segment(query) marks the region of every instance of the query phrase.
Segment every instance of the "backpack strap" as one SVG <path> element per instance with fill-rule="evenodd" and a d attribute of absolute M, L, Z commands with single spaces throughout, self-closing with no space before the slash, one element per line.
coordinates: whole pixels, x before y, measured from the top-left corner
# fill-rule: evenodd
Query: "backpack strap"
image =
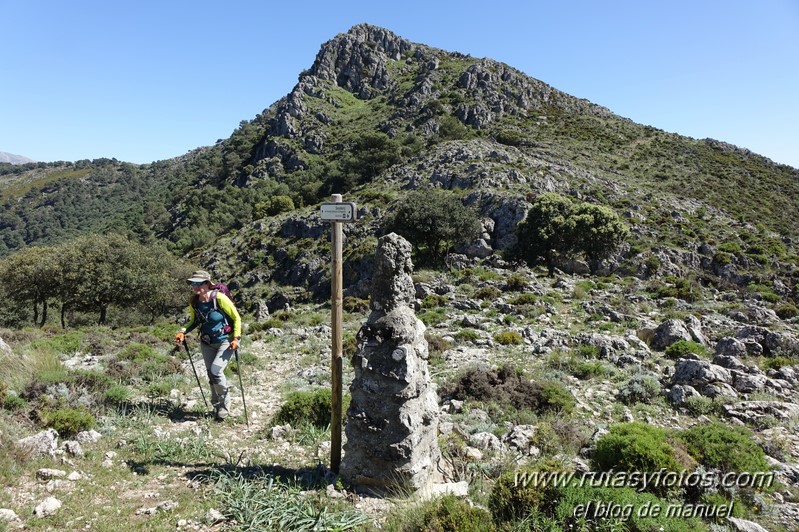
<path fill-rule="evenodd" d="M 211 299 L 213 303 L 214 310 L 219 310 L 224 317 L 225 325 L 225 332 L 228 333 L 233 330 L 233 321 L 231 317 L 224 311 L 219 308 L 217 302 L 217 297 L 220 291 L 219 289 L 216 289 L 211 292 Z"/>

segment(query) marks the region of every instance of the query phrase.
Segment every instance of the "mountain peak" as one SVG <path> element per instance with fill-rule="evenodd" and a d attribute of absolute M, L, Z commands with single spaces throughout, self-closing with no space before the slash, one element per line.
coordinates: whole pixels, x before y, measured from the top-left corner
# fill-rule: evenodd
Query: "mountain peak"
<path fill-rule="evenodd" d="M 0 152 L 0 163 L 23 164 L 27 163 L 36 162 L 34 160 L 26 157 L 5 152 Z"/>
<path fill-rule="evenodd" d="M 418 46 L 386 29 L 363 23 L 352 27 L 348 32 L 340 34 L 323 44 L 309 73 L 323 80 L 328 80 L 363 97 L 370 97 L 368 86 L 380 87 L 380 79 L 385 79 L 387 73 L 385 64 L 387 59 L 398 60 L 406 53 Z"/>

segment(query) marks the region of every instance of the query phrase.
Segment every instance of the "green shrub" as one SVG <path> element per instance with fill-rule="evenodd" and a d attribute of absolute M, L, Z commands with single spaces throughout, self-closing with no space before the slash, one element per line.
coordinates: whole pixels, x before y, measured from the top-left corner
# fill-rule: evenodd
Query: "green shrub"
<path fill-rule="evenodd" d="M 746 472 L 750 473 L 770 470 L 765 458 L 765 453 L 753 438 L 751 433 L 746 427 L 728 425 L 718 422 L 708 424 L 698 424 L 679 433 L 678 437 L 686 443 L 688 452 L 702 465 L 712 468 L 717 468 L 725 472 Z"/>
<path fill-rule="evenodd" d="M 130 391 L 124 385 L 115 384 L 105 392 L 104 399 L 105 403 L 113 405 L 121 405 L 127 403 L 131 397 Z"/>
<path fill-rule="evenodd" d="M 520 333 L 516 331 L 503 331 L 494 335 L 494 340 L 501 345 L 519 345 L 523 344 L 523 339 Z"/>
<path fill-rule="evenodd" d="M 528 280 L 525 276 L 518 273 L 513 273 L 507 278 L 506 285 L 507 290 L 520 292 L 525 290 L 528 285 Z"/>
<path fill-rule="evenodd" d="M 96 426 L 96 421 L 93 415 L 83 408 L 77 408 L 65 407 L 54 410 L 45 411 L 40 414 L 43 423 L 45 427 L 52 428 L 57 431 L 60 437 L 64 438 L 76 435 L 77 433 L 91 429 Z"/>
<path fill-rule="evenodd" d="M 295 207 L 292 197 L 279 195 L 269 198 L 266 202 L 265 200 L 263 207 L 267 216 L 274 216 L 286 212 L 294 211 Z"/>
<path fill-rule="evenodd" d="M 428 309 L 442 307 L 446 306 L 449 300 L 444 296 L 436 294 L 430 294 L 425 297 L 421 302 L 421 308 Z"/>
<path fill-rule="evenodd" d="M 778 370 L 785 366 L 799 365 L 799 359 L 795 358 L 788 357 L 782 356 L 777 356 L 775 357 L 771 357 L 764 359 L 762 365 L 762 369 L 771 369 Z"/>
<path fill-rule="evenodd" d="M 657 471 L 662 470 L 679 472 L 693 465 L 689 457 L 682 454 L 680 449 L 675 448 L 664 429 L 640 422 L 633 422 L 614 425 L 610 428 L 609 432 L 598 439 L 592 461 L 595 471 Z"/>
<path fill-rule="evenodd" d="M 476 290 L 473 294 L 473 298 L 477 299 L 486 300 L 494 300 L 501 296 L 502 292 L 497 288 L 493 286 L 486 286 Z"/>
<path fill-rule="evenodd" d="M 466 501 L 453 495 L 447 495 L 425 503 L 423 510 L 422 523 L 423 529 L 430 532 L 481 531 L 491 531 L 495 530 L 490 514 L 485 510 L 472 506 Z"/>
<path fill-rule="evenodd" d="M 577 347 L 575 351 L 580 356 L 587 359 L 595 359 L 599 358 L 601 353 L 601 349 L 597 346 L 593 345 L 584 344 Z"/>
<path fill-rule="evenodd" d="M 9 411 L 22 410 L 26 409 L 30 404 L 23 398 L 17 395 L 7 395 L 2 404 L 2 408 Z"/>
<path fill-rule="evenodd" d="M 523 141 L 523 136 L 519 131 L 513 130 L 503 129 L 496 134 L 496 140 L 498 143 L 510 146 L 520 146 Z"/>
<path fill-rule="evenodd" d="M 649 493 L 639 492 L 631 487 L 594 486 L 580 481 L 578 474 L 570 482 L 563 477 L 557 481 L 540 475 L 536 482 L 534 474 L 567 473 L 561 465 L 554 461 L 544 461 L 531 470 L 524 470 L 501 476 L 494 485 L 489 496 L 488 506 L 500 530 L 605 530 L 628 530 L 637 532 L 665 530 L 672 532 L 699 532 L 707 529 L 700 519 L 666 515 L 669 502 Z M 639 514 L 639 509 L 657 507 L 664 509 L 659 515 Z M 611 515 L 602 515 L 597 506 L 601 504 L 606 508 L 615 508 Z"/>
<path fill-rule="evenodd" d="M 683 406 L 694 416 L 706 415 L 707 416 L 713 415 L 720 416 L 723 412 L 722 404 L 719 402 L 709 397 L 698 395 L 697 396 L 687 397 L 683 403 Z"/>
<path fill-rule="evenodd" d="M 330 425 L 332 408 L 332 393 L 330 388 L 318 388 L 312 391 L 296 391 L 289 394 L 272 421 L 276 424 L 286 423 L 294 426 L 304 423 L 309 423 L 317 427 L 323 428 Z M 342 399 L 342 412 L 346 412 L 350 399 L 346 394 Z"/>
<path fill-rule="evenodd" d="M 684 357 L 689 354 L 695 354 L 701 357 L 705 357 L 709 355 L 706 347 L 696 342 L 685 340 L 680 340 L 668 346 L 665 350 L 665 355 L 669 358 L 675 360 Z"/>
<path fill-rule="evenodd" d="M 562 384 L 552 381 L 542 383 L 542 404 L 545 405 L 545 409 L 565 414 L 569 414 L 573 411 L 576 401 L 574 397 Z"/>
<path fill-rule="evenodd" d="M 441 307 L 437 307 L 432 309 L 424 310 L 417 316 L 426 326 L 431 327 L 443 322 L 447 320 L 447 312 L 445 308 Z"/>
<path fill-rule="evenodd" d="M 118 356 L 119 359 L 124 360 L 141 361 L 157 357 L 159 354 L 153 347 L 138 343 L 128 343 L 123 347 Z"/>
<path fill-rule="evenodd" d="M 730 253 L 734 254 L 738 254 L 742 252 L 742 249 L 739 243 L 735 242 L 723 242 L 717 246 L 717 249 L 722 252 Z"/>
<path fill-rule="evenodd" d="M 46 387 L 46 386 L 54 384 L 63 383 L 71 380 L 70 376 L 67 370 L 63 368 L 57 369 L 50 369 L 42 371 L 35 375 L 34 381 Z"/>
<path fill-rule="evenodd" d="M 284 321 L 282 321 L 278 318 L 269 318 L 261 323 L 263 329 L 281 329 L 284 325 Z"/>
<path fill-rule="evenodd" d="M 41 338 L 33 340 L 30 345 L 34 350 L 62 354 L 71 354 L 80 351 L 82 340 L 85 334 L 80 331 L 72 331 L 70 332 L 46 338 Z"/>
<path fill-rule="evenodd" d="M 523 293 L 510 300 L 509 304 L 516 306 L 527 305 L 534 305 L 537 301 L 537 295 L 530 293 Z"/>
<path fill-rule="evenodd" d="M 462 123 L 457 117 L 450 115 L 440 116 L 438 134 L 441 140 L 461 140 L 473 136 L 473 130 Z"/>
<path fill-rule="evenodd" d="M 790 303 L 784 303 L 777 306 L 775 310 L 776 313 L 780 318 L 785 320 L 793 318 L 799 315 L 799 310 L 794 304 Z"/>
<path fill-rule="evenodd" d="M 576 481 L 561 490 L 559 501 L 553 512 L 559 526 L 557 530 L 608 531 L 654 532 L 658 531 L 679 532 L 698 532 L 708 530 L 705 524 L 697 517 L 688 518 L 678 515 L 668 515 L 669 504 L 678 504 L 658 497 L 650 493 L 640 492 L 630 487 L 618 487 L 581 485 Z M 609 511 L 609 515 L 602 515 L 598 505 L 614 509 Z M 659 508 L 660 512 L 654 516 L 641 510 Z M 729 501 L 723 501 L 726 505 L 730 506 Z"/>
<path fill-rule="evenodd" d="M 172 383 L 167 381 L 161 380 L 157 380 L 154 382 L 149 382 L 145 389 L 148 397 L 153 398 L 161 398 L 169 396 L 172 389 Z"/>
<path fill-rule="evenodd" d="M 369 301 L 366 299 L 362 299 L 350 296 L 346 296 L 348 297 L 344 297 L 342 305 L 344 311 L 351 313 L 364 313 L 369 311 Z"/>
<path fill-rule="evenodd" d="M 657 256 L 653 255 L 649 255 L 644 262 L 645 271 L 647 276 L 654 276 L 659 270 L 661 266 L 661 262 Z"/>
<path fill-rule="evenodd" d="M 604 377 L 613 374 L 614 370 L 612 367 L 601 361 L 591 359 L 593 360 L 582 360 L 571 364 L 571 374 L 582 380 L 586 380 L 598 377 Z"/>
<path fill-rule="evenodd" d="M 621 402 L 628 405 L 639 403 L 651 404 L 661 395 L 661 388 L 660 383 L 657 378 L 652 375 L 642 374 L 639 373 L 631 377 L 625 384 L 621 386 L 618 393 L 618 397 Z"/>
<path fill-rule="evenodd" d="M 461 342 L 473 342 L 477 340 L 481 337 L 479 333 L 471 329 L 462 329 L 455 334 L 455 339 Z"/>
<path fill-rule="evenodd" d="M 562 464 L 554 461 L 546 461 L 536 465 L 535 469 L 511 473 L 506 473 L 498 478 L 489 495 L 488 507 L 496 523 L 508 523 L 522 520 L 532 515 L 552 514 L 562 491 L 554 482 L 520 482 L 519 479 L 536 472 L 555 472 L 563 470 Z"/>

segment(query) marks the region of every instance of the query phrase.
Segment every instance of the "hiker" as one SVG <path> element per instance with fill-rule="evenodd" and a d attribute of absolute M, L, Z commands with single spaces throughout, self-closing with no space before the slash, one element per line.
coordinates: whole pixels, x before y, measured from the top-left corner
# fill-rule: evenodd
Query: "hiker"
<path fill-rule="evenodd" d="M 215 409 L 215 415 L 218 420 L 224 420 L 229 414 L 230 399 L 224 369 L 241 343 L 241 321 L 240 316 L 232 300 L 220 289 L 220 285 L 212 283 L 210 274 L 206 271 L 197 270 L 187 280 L 191 287 L 192 293 L 189 309 L 189 322 L 174 336 L 177 345 L 184 343 L 186 335 L 199 326 L 200 346 L 211 387 L 211 401 Z"/>

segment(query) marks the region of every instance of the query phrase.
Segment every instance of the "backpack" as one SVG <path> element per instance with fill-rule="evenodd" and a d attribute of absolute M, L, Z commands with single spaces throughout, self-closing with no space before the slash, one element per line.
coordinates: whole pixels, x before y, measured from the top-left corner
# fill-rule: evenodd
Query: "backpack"
<path fill-rule="evenodd" d="M 217 283 L 213 285 L 212 284 L 211 289 L 216 291 L 221 292 L 227 296 L 228 298 L 232 300 L 232 296 L 230 291 L 226 284 L 222 283 Z M 215 302 L 215 298 L 214 296 L 214 300 Z"/>
<path fill-rule="evenodd" d="M 213 306 L 214 310 L 218 310 L 217 301 L 217 294 L 220 292 L 227 296 L 232 302 L 232 296 L 230 291 L 226 284 L 222 283 L 218 283 L 211 285 L 211 299 L 213 302 Z M 225 318 L 225 325 L 223 329 L 224 333 L 228 334 L 233 330 L 231 318 L 223 311 L 222 312 Z M 195 315 L 198 315 L 203 322 L 206 322 L 206 317 L 195 308 Z"/>
<path fill-rule="evenodd" d="M 211 297 L 214 305 L 214 309 L 217 310 L 217 294 L 220 292 L 226 295 L 232 302 L 232 296 L 230 291 L 226 284 L 220 282 L 212 285 L 212 295 Z M 225 322 L 226 324 L 223 330 L 224 330 L 225 334 L 229 334 L 232 330 L 232 321 L 228 315 L 224 312 L 221 313 L 225 316 Z"/>

